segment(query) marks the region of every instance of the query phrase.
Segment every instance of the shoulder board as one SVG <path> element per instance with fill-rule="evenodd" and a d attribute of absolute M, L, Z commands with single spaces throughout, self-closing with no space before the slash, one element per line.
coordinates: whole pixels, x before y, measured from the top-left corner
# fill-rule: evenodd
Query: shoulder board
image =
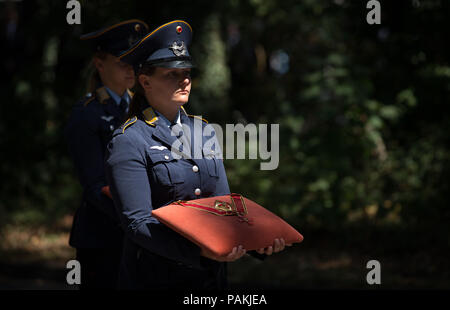
<path fill-rule="evenodd" d="M 132 118 L 130 118 L 123 124 L 121 126 L 122 133 L 124 133 L 125 129 L 132 125 L 133 124 L 137 121 L 137 117 L 135 116 Z"/>

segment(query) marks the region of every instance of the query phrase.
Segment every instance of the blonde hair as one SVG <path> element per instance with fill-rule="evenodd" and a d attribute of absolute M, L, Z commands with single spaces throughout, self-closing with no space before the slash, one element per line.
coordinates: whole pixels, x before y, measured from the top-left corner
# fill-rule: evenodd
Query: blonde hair
<path fill-rule="evenodd" d="M 103 51 L 96 51 L 94 54 L 93 58 L 89 64 L 87 69 L 89 78 L 88 77 L 88 82 L 86 86 L 87 93 L 93 93 L 102 83 L 100 76 L 94 64 L 94 59 L 97 58 L 103 60 L 107 59 L 106 58 L 108 53 Z"/>

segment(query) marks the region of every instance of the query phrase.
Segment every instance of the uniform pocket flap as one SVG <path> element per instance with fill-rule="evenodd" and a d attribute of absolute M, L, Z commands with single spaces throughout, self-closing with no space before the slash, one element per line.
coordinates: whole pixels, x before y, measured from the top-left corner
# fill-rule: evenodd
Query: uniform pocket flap
<path fill-rule="evenodd" d="M 175 160 L 174 159 L 171 152 L 168 150 L 165 150 L 161 151 L 152 151 L 148 153 L 148 155 L 152 163 L 165 162 L 169 162 L 173 160 Z"/>

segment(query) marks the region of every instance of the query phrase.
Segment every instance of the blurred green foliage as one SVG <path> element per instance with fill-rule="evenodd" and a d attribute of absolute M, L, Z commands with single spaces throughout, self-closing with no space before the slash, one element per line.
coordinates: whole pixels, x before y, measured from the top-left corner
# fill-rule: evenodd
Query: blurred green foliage
<path fill-rule="evenodd" d="M 18 18 L 15 41 L 3 37 L 6 54 L 1 60 L 4 74 L 0 88 L 5 99 L 1 105 L 0 124 L 1 155 L 0 222 L 49 221 L 76 208 L 81 200 L 81 193 L 62 134 L 71 106 L 84 94 L 86 66 L 90 58 L 90 49 L 77 39 L 82 34 L 119 20 L 138 18 L 147 21 L 151 28 L 174 19 L 186 19 L 194 28 L 193 52 L 198 68 L 194 75 L 192 97 L 187 108 L 191 113 L 200 114 L 213 123 L 249 123 L 280 124 L 280 164 L 275 171 L 259 171 L 259 160 L 225 160 L 231 190 L 247 196 L 299 225 L 338 228 L 353 222 L 412 225 L 445 229 L 450 219 L 447 196 L 450 191 L 449 151 L 450 123 L 448 108 L 450 87 L 449 38 L 449 3 L 445 1 L 382 1 L 381 25 L 367 25 L 365 1 L 293 1 L 257 0 L 220 2 L 202 1 L 189 2 L 165 1 L 156 7 L 153 2 L 103 1 L 82 1 L 82 25 L 68 25 L 65 18 L 68 11 L 64 1 L 26 1 L 10 4 L 2 3 L 4 28 L 15 12 Z M 276 70 L 277 55 L 286 55 L 284 71 Z"/>

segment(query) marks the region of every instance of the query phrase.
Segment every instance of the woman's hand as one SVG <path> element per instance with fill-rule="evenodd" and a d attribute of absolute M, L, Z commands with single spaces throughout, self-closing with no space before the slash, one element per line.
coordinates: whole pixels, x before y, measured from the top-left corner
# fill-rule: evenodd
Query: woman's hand
<path fill-rule="evenodd" d="M 221 262 L 231 262 L 236 260 L 240 258 L 246 254 L 246 250 L 241 245 L 233 248 L 232 252 L 227 255 L 223 256 L 217 256 L 210 252 L 205 249 L 201 249 L 201 255 L 207 258 Z"/>
<path fill-rule="evenodd" d="M 286 246 L 290 246 L 293 244 L 285 244 L 285 242 L 283 238 L 279 239 L 275 239 L 274 242 L 273 246 L 270 246 L 266 248 L 262 248 L 256 251 L 260 254 L 273 255 L 271 254 L 276 253 L 282 251 L 285 247 Z"/>

